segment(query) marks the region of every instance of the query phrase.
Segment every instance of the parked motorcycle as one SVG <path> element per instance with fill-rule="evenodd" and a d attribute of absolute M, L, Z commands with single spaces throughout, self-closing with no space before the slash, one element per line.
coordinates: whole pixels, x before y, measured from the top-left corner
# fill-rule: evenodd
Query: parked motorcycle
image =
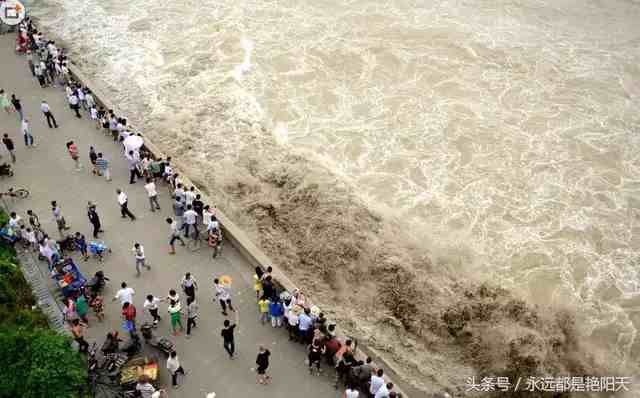
<path fill-rule="evenodd" d="M 146 344 L 148 344 L 153 347 L 161 351 L 166 355 L 169 356 L 171 352 L 175 350 L 175 344 L 169 339 L 165 337 L 157 337 L 153 336 L 153 331 L 154 327 L 153 323 L 145 322 L 140 327 L 141 332 Z"/>

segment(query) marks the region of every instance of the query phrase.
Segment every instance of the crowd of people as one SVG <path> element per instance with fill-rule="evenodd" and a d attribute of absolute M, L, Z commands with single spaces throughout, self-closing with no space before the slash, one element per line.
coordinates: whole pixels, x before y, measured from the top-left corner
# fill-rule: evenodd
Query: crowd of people
<path fill-rule="evenodd" d="M 222 229 L 216 217 L 215 206 L 205 204 L 195 186 L 187 186 L 172 166 L 171 158 L 157 158 L 145 147 L 143 137 L 133 131 L 127 119 L 101 106 L 90 89 L 75 81 L 68 67 L 69 60 L 65 50 L 57 47 L 55 41 L 49 40 L 27 19 L 18 28 L 19 42 L 23 42 L 27 68 L 42 88 L 57 87 L 64 91 L 70 111 L 77 118 L 89 118 L 95 127 L 118 144 L 129 171 L 129 185 L 143 180 L 151 212 L 160 211 L 158 184 L 168 186 L 173 204 L 172 217 L 167 217 L 169 254 L 176 254 L 176 241 L 184 246 L 189 242 L 203 239 L 215 250 L 222 243 Z M 336 335 L 336 324 L 328 320 L 318 307 L 310 305 L 302 291 L 285 292 L 274 280 L 272 267 L 255 267 L 253 278 L 257 318 L 262 325 L 286 329 L 290 341 L 306 346 L 306 361 L 310 374 L 321 374 L 323 369 L 330 369 L 335 375 L 335 388 L 345 387 L 343 396 L 347 398 L 369 397 L 382 398 L 403 396 L 394 390 L 393 384 L 385 381 L 383 369 L 376 367 L 370 357 L 360 361 L 355 356 L 356 343 L 349 339 L 343 341 Z M 56 240 L 45 232 L 35 211 L 28 209 L 25 219 L 15 213 L 11 214 L 9 225 L 14 231 L 23 250 L 32 250 L 48 263 L 50 270 L 55 270 L 55 265 L 71 252 L 78 251 L 86 261 L 90 258 L 90 251 L 102 259 L 102 250 L 95 253 L 89 248 L 97 242 L 88 241 L 80 231 L 71 234 L 60 203 L 51 201 L 51 213 L 62 239 Z M 177 336 L 185 332 L 187 338 L 191 337 L 200 316 L 197 294 L 199 287 L 194 275 L 187 271 L 174 289 L 169 290 L 165 297 L 146 292 L 143 307 L 155 327 L 161 322 L 161 305 L 165 302 L 172 333 Z M 64 300 L 64 314 L 81 352 L 87 352 L 89 345 L 85 338 L 85 328 L 89 327 L 89 311 L 100 323 L 104 318 L 104 299 L 100 289 L 82 289 Z M 221 275 L 213 279 L 214 295 L 213 300 L 219 303 L 224 320 L 220 333 L 223 348 L 232 360 L 236 358 L 236 343 L 234 334 L 239 325 L 227 317 L 236 311 L 232 303 L 231 278 Z M 111 162 L 104 153 L 91 146 L 87 154 L 88 164 L 84 163 L 77 144 L 68 140 L 66 149 L 77 171 L 89 168 L 92 174 L 112 181 Z M 140 328 L 137 309 L 134 303 L 135 290 L 123 281 L 113 299 L 119 303 L 124 330 L 134 336 Z M 35 144 L 19 98 L 13 93 L 10 99 L 0 88 L 0 105 L 6 113 L 17 115 L 27 148 Z M 255 362 L 258 383 L 265 385 L 272 381 L 268 371 L 272 353 L 265 346 L 259 346 Z M 137 277 L 152 269 L 142 242 L 134 242 L 131 249 Z M 166 366 L 175 388 L 186 373 L 177 354 L 174 350 L 169 356 Z M 115 194 L 122 218 L 135 222 L 137 218 L 128 205 L 128 196 L 123 188 L 116 188 Z M 98 240 L 103 231 L 96 203 L 89 202 L 86 209 L 89 222 L 93 226 L 92 237 Z M 143 398 L 159 397 L 167 392 L 158 389 L 144 376 L 135 387 Z M 59 127 L 50 105 L 42 100 L 40 109 L 49 128 L 54 129 Z M 5 133 L 3 141 L 15 164 L 15 144 Z"/>

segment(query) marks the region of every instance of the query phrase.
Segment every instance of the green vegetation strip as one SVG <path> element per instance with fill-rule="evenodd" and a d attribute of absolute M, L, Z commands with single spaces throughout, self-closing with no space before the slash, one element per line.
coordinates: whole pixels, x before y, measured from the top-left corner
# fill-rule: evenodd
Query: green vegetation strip
<path fill-rule="evenodd" d="M 2 372 L 0 379 L 0 397 L 38 398 L 43 397 L 72 398 L 80 396 L 78 392 L 87 380 L 85 361 L 79 353 L 72 347 L 70 337 L 49 330 L 47 317 L 38 309 L 36 300 L 20 269 L 14 248 L 6 243 L 0 241 L 0 368 Z M 8 217 L 4 211 L 0 211 L 0 229 L 7 223 Z"/>

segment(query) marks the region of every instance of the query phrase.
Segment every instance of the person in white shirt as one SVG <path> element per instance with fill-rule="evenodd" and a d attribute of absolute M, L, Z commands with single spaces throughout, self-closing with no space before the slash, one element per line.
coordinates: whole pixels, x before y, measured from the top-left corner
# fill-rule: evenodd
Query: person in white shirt
<path fill-rule="evenodd" d="M 143 178 L 138 168 L 139 167 L 140 157 L 138 151 L 129 150 L 125 157 L 128 163 L 128 167 L 130 172 L 130 184 L 134 184 L 136 182 L 136 178 Z"/>
<path fill-rule="evenodd" d="M 68 97 L 68 101 L 71 109 L 74 111 L 77 118 L 81 118 L 81 116 L 79 112 L 79 99 L 76 93 L 72 92 L 70 96 Z"/>
<path fill-rule="evenodd" d="M 186 205 L 193 205 L 193 202 L 196 196 L 195 189 L 196 188 L 192 186 L 190 189 L 185 191 L 184 194 L 184 198 Z"/>
<path fill-rule="evenodd" d="M 15 232 L 17 231 L 21 222 L 21 217 L 19 216 L 14 212 L 13 211 L 10 215 L 10 218 L 8 223 L 10 228 Z"/>
<path fill-rule="evenodd" d="M 181 286 L 186 295 L 189 297 L 195 298 L 195 292 L 198 288 L 196 280 L 192 276 L 190 272 L 187 272 L 181 281 Z"/>
<path fill-rule="evenodd" d="M 150 383 L 150 379 L 146 375 L 142 375 L 138 381 L 135 388 L 141 398 L 153 398 L 154 393 L 156 393 L 155 387 Z"/>
<path fill-rule="evenodd" d="M 190 236 L 189 232 L 192 227 L 194 230 L 194 239 L 197 240 L 199 236 L 199 232 L 197 224 L 197 213 L 193 210 L 192 205 L 187 205 L 186 210 L 183 215 L 185 233 L 184 237 L 189 238 Z"/>
<path fill-rule="evenodd" d="M 126 194 L 121 189 L 117 189 L 116 191 L 117 195 L 117 199 L 121 209 L 121 217 L 126 219 L 127 215 L 131 220 L 131 221 L 135 221 L 136 217 L 132 214 L 128 208 L 128 198 Z"/>
<path fill-rule="evenodd" d="M 119 300 L 121 305 L 123 305 L 126 303 L 133 303 L 133 296 L 135 293 L 134 289 L 131 288 L 127 286 L 126 282 L 122 282 L 121 287 L 116 294 L 113 300 L 114 301 Z"/>
<path fill-rule="evenodd" d="M 83 88 L 81 87 L 76 90 L 76 91 L 78 98 L 80 107 L 81 105 L 82 107 L 82 108 L 86 110 L 85 94 Z"/>
<path fill-rule="evenodd" d="M 92 94 L 90 90 L 87 89 L 85 95 L 85 101 L 88 108 L 95 107 L 96 104 Z"/>
<path fill-rule="evenodd" d="M 161 319 L 158 312 L 159 308 L 158 303 L 164 301 L 150 294 L 146 297 L 145 303 L 144 301 L 143 307 L 148 310 L 153 319 L 154 326 L 155 324 L 156 326 Z"/>
<path fill-rule="evenodd" d="M 349 385 L 346 389 L 345 391 L 344 398 L 359 398 L 359 392 L 353 385 Z"/>
<path fill-rule="evenodd" d="M 45 117 L 49 128 L 58 128 L 58 125 L 55 118 L 50 109 L 50 107 L 44 99 L 41 103 L 41 110 Z"/>
<path fill-rule="evenodd" d="M 147 268 L 147 270 L 150 270 L 151 268 L 149 264 L 146 264 L 146 260 L 144 250 L 144 246 L 139 243 L 136 242 L 132 250 L 134 252 L 137 275 L 139 276 L 141 274 L 140 269 L 141 266 Z"/>
<path fill-rule="evenodd" d="M 185 372 L 181 365 L 176 352 L 172 351 L 169 358 L 168 357 L 166 366 L 172 378 L 172 384 L 174 388 L 178 388 L 177 377 L 180 372 L 184 377 Z"/>
<path fill-rule="evenodd" d="M 38 249 L 38 245 L 36 236 L 34 231 L 30 228 L 26 228 L 25 238 L 26 240 L 33 249 L 36 250 Z"/>
<path fill-rule="evenodd" d="M 151 210 L 153 213 L 155 210 L 159 210 L 161 209 L 159 205 L 157 195 L 158 197 L 156 186 L 154 181 L 151 177 L 146 179 L 146 184 L 144 187 L 148 194 L 149 201 Z"/>
<path fill-rule="evenodd" d="M 185 246 L 185 242 L 183 240 L 180 236 L 180 228 L 178 222 L 173 220 L 172 218 L 167 218 L 166 221 L 170 226 L 171 233 L 169 240 L 170 249 L 169 254 L 175 254 L 175 241 L 178 240 L 180 241 L 182 246 Z"/>
<path fill-rule="evenodd" d="M 216 292 L 215 295 L 217 299 L 218 299 L 222 309 L 222 314 L 227 317 L 227 311 L 226 313 L 227 306 L 230 310 L 236 312 L 232 305 L 231 300 L 231 296 L 229 291 L 229 287 L 220 283 L 219 279 L 215 278 L 214 281 L 214 287 Z"/>
<path fill-rule="evenodd" d="M 389 382 L 390 383 L 384 384 L 383 382 L 383 384 L 377 391 L 374 396 L 374 398 L 389 398 L 391 389 L 393 388 L 393 384 Z"/>
<path fill-rule="evenodd" d="M 35 147 L 34 140 L 32 134 L 31 135 L 29 124 L 27 119 L 26 118 L 22 120 L 21 125 L 21 130 L 23 134 L 24 138 L 25 146 L 30 147 Z"/>
<path fill-rule="evenodd" d="M 383 376 L 383 372 L 384 373 L 382 369 L 378 369 L 375 374 L 372 374 L 370 381 L 370 389 L 369 391 L 372 396 L 375 396 L 378 391 L 385 383 Z"/>
<path fill-rule="evenodd" d="M 210 207 L 209 205 L 205 205 L 203 209 L 203 224 L 208 228 L 210 221 L 211 223 L 212 218 L 215 213 L 215 210 Z"/>

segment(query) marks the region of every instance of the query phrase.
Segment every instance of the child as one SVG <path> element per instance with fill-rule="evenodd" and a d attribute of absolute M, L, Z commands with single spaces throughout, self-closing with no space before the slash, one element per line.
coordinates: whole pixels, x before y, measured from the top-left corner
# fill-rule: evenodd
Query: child
<path fill-rule="evenodd" d="M 174 336 L 176 336 L 180 333 L 178 332 L 183 330 L 183 327 L 181 321 L 181 308 L 180 303 L 173 300 L 171 300 L 168 309 L 169 314 L 170 314 L 172 330 Z M 177 329 L 178 325 L 180 327 L 179 331 Z"/>
<path fill-rule="evenodd" d="M 90 116 L 96 125 L 96 129 L 99 129 L 101 124 L 99 123 L 98 116 L 98 112 L 94 104 L 90 109 Z"/>
<path fill-rule="evenodd" d="M 260 322 L 264 325 L 269 319 L 269 305 L 270 303 L 268 299 L 264 296 L 262 296 L 260 300 L 258 302 L 259 314 L 259 318 Z"/>
<path fill-rule="evenodd" d="M 284 313 L 284 309 L 283 304 L 277 298 L 270 302 L 269 307 L 269 312 L 271 319 L 271 324 L 274 328 L 282 326 L 282 320 Z"/>
<path fill-rule="evenodd" d="M 261 293 L 262 291 L 261 276 L 263 272 L 261 268 L 259 266 L 255 268 L 256 272 L 253 276 L 254 285 L 254 289 L 256 293 L 256 300 L 260 300 Z"/>
<path fill-rule="evenodd" d="M 80 232 L 76 232 L 74 240 L 76 245 L 77 245 L 78 249 L 83 256 L 83 257 L 86 262 L 89 258 L 89 257 L 87 249 L 87 243 L 85 237 Z"/>
<path fill-rule="evenodd" d="M 90 306 L 93 310 L 97 318 L 100 322 L 102 322 L 104 318 L 103 307 L 103 298 L 97 292 L 93 292 L 92 291 L 91 296 L 89 303 Z"/>

